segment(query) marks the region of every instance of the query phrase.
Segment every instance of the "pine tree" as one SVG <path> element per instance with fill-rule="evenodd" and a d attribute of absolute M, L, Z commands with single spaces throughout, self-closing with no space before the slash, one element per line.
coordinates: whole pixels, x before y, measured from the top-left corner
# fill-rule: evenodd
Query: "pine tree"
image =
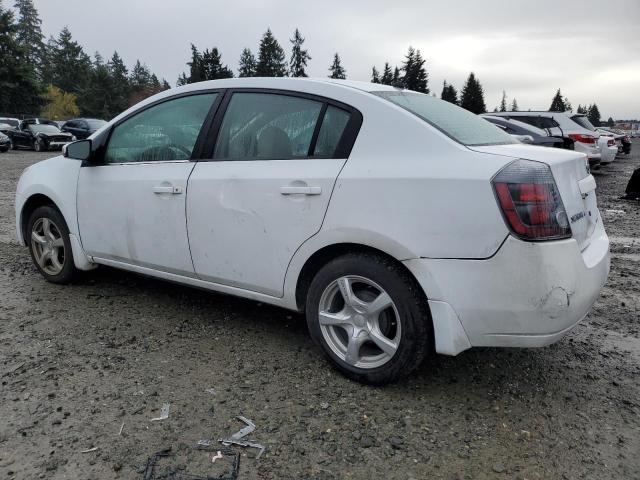
<path fill-rule="evenodd" d="M 386 85 L 391 85 L 393 80 L 393 73 L 391 68 L 388 62 L 386 62 L 384 67 L 382 77 L 381 75 L 380 83 Z"/>
<path fill-rule="evenodd" d="M 25 54 L 28 61 L 38 70 L 42 59 L 44 45 L 41 27 L 42 22 L 34 5 L 32 0 L 15 0 L 15 8 L 18 12 L 17 23 L 17 34 L 16 38 L 18 42 L 25 50 Z"/>
<path fill-rule="evenodd" d="M 503 89 L 502 95 L 502 99 L 501 99 L 499 111 L 502 112 L 507 112 L 507 103 L 506 99 L 507 99 L 506 93 Z"/>
<path fill-rule="evenodd" d="M 285 52 L 273 35 L 269 28 L 264 34 L 260 42 L 259 48 L 258 61 L 256 68 L 256 76 L 263 77 L 283 77 L 287 75 L 287 65 L 285 59 Z"/>
<path fill-rule="evenodd" d="M 474 72 L 471 72 L 462 90 L 461 97 L 460 106 L 476 114 L 486 113 L 486 107 L 483 89 L 480 83 L 476 78 Z"/>
<path fill-rule="evenodd" d="M 512 112 L 516 112 L 520 110 L 519 109 L 516 99 L 514 98 L 511 105 L 511 110 Z"/>
<path fill-rule="evenodd" d="M 257 65 L 255 57 L 249 48 L 244 48 L 241 54 L 239 62 L 239 77 L 254 77 L 256 74 L 256 67 Z"/>
<path fill-rule="evenodd" d="M 109 67 L 104 61 L 100 54 L 97 51 L 94 56 L 93 68 L 91 72 L 91 77 L 86 88 L 82 93 L 81 113 L 86 116 L 104 118 L 112 118 L 112 104 L 114 91 L 112 85 L 112 80 Z"/>
<path fill-rule="evenodd" d="M 162 83 L 162 90 L 165 91 L 171 89 L 171 86 L 166 79 L 163 78 Z"/>
<path fill-rule="evenodd" d="M 454 86 L 448 83 L 444 79 L 443 85 L 443 89 L 441 95 L 441 99 L 454 104 L 458 105 L 459 101 L 458 100 L 458 93 Z"/>
<path fill-rule="evenodd" d="M 401 69 L 404 73 L 402 80 L 404 88 L 423 93 L 429 93 L 428 84 L 428 76 L 424 67 L 425 61 L 422 57 L 420 51 L 409 47 L 405 60 Z"/>
<path fill-rule="evenodd" d="M 129 79 L 131 89 L 130 92 L 129 105 L 133 105 L 158 92 L 153 89 L 158 85 L 154 85 L 153 77 L 148 67 L 137 60 L 135 65 L 131 72 Z M 157 76 L 155 80 L 157 83 Z"/>
<path fill-rule="evenodd" d="M 0 2 L 0 111 L 15 114 L 27 113 L 36 114 L 42 103 L 40 96 L 40 89 L 36 77 L 34 65 L 27 60 L 27 53 L 17 39 L 18 29 L 14 21 L 14 16 L 11 10 L 5 10 Z"/>
<path fill-rule="evenodd" d="M 598 108 L 596 104 L 594 103 L 589 107 L 587 115 L 589 120 L 593 125 L 597 127 L 600 126 L 601 120 L 601 115 Z"/>
<path fill-rule="evenodd" d="M 606 123 L 608 127 L 613 128 L 615 126 L 615 122 L 612 117 L 609 117 Z"/>
<path fill-rule="evenodd" d="M 202 79 L 205 80 L 211 80 L 229 78 L 233 78 L 233 72 L 227 66 L 222 64 L 222 56 L 216 47 L 214 47 L 210 50 L 204 50 L 200 57 L 200 64 Z"/>
<path fill-rule="evenodd" d="M 65 92 L 77 94 L 82 105 L 82 92 L 87 88 L 90 81 L 92 66 L 91 60 L 79 43 L 73 40 L 71 32 L 66 26 L 60 33 L 57 39 L 51 38 L 45 49 L 45 57 L 42 70 L 43 82 L 47 84 L 53 84 Z"/>
<path fill-rule="evenodd" d="M 204 71 L 204 67 L 202 61 L 202 57 L 196 46 L 193 44 L 191 44 L 191 61 L 186 64 L 190 67 L 190 72 L 187 83 L 194 83 L 202 81 L 205 79 Z"/>
<path fill-rule="evenodd" d="M 381 83 L 379 73 L 376 67 L 374 65 L 372 68 L 371 83 L 379 84 Z"/>
<path fill-rule="evenodd" d="M 400 73 L 400 69 L 397 67 L 395 67 L 392 77 L 390 85 L 391 85 L 397 88 L 404 88 L 403 85 L 402 78 Z"/>
<path fill-rule="evenodd" d="M 346 79 L 346 70 L 342 67 L 340 58 L 338 53 L 335 53 L 333 62 L 329 69 L 330 73 L 329 78 L 336 79 Z"/>
<path fill-rule="evenodd" d="M 558 89 L 557 92 L 553 98 L 552 101 L 549 111 L 562 112 L 566 111 L 566 106 L 560 89 Z"/>
<path fill-rule="evenodd" d="M 307 63 L 311 58 L 307 50 L 303 49 L 302 46 L 305 40 L 301 35 L 297 27 L 294 33 L 294 38 L 289 40 L 292 44 L 292 53 L 290 61 L 290 77 L 306 77 L 308 76 L 305 70 Z"/>
<path fill-rule="evenodd" d="M 111 80 L 111 97 L 110 114 L 109 118 L 113 117 L 125 110 L 129 107 L 130 87 L 128 71 L 123 61 L 116 51 L 107 65 Z"/>
<path fill-rule="evenodd" d="M 577 113 L 580 114 L 585 114 L 585 116 L 588 112 L 587 108 L 579 104 L 577 109 Z"/>

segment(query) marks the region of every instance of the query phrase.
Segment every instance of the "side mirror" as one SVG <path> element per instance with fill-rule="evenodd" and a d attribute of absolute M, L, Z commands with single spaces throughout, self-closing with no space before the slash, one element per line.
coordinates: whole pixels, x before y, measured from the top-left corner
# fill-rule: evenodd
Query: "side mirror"
<path fill-rule="evenodd" d="M 534 138 L 530 135 L 516 135 L 515 137 L 521 142 L 525 144 L 533 144 L 534 142 Z"/>
<path fill-rule="evenodd" d="M 87 139 L 85 140 L 80 140 L 63 146 L 63 153 L 64 157 L 85 161 L 89 159 L 91 155 L 92 149 L 92 144 L 91 140 Z"/>

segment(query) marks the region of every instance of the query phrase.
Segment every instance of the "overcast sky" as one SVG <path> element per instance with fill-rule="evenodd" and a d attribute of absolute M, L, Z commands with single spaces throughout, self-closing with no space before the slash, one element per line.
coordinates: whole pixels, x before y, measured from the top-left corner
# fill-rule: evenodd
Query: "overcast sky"
<path fill-rule="evenodd" d="M 55 35 L 66 25 L 89 54 L 98 51 L 108 58 L 116 49 L 130 66 L 139 58 L 154 72 L 174 85 L 190 54 L 189 44 L 193 43 L 201 49 L 218 46 L 225 62 L 236 71 L 241 50 L 248 46 L 255 53 L 262 34 L 269 26 L 289 56 L 292 33 L 297 26 L 306 38 L 305 45 L 312 57 L 308 70 L 309 76 L 326 76 L 334 52 L 339 52 L 349 79 L 369 80 L 373 64 L 381 70 L 385 61 L 400 65 L 409 44 L 421 50 L 427 61 L 430 89 L 440 95 L 444 78 L 460 89 L 470 70 L 475 72 L 485 89 L 487 107 L 490 111 L 499 104 L 503 88 L 507 93 L 509 102 L 515 96 L 521 109 L 548 109 L 556 89 L 561 88 L 573 105 L 596 102 L 604 118 L 640 118 L 640 0 L 464 0 L 450 1 L 406 0 L 323 0 L 319 1 L 291 0 L 179 0 L 35 0 L 46 36 Z"/>

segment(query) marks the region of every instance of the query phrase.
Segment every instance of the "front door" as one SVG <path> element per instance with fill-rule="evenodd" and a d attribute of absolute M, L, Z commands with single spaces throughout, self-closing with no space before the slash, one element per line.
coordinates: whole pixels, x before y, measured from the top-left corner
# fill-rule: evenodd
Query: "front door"
<path fill-rule="evenodd" d="M 213 160 L 198 162 L 188 183 L 187 220 L 191 250 L 196 273 L 201 279 L 281 297 L 287 267 L 296 250 L 320 229 L 337 177 L 345 162 L 353 141 L 345 133 L 353 113 L 349 110 L 326 104 L 320 99 L 281 94 L 237 91 L 230 98 L 218 133 Z"/>
<path fill-rule="evenodd" d="M 82 166 L 79 178 L 77 199 L 79 227 L 82 245 L 87 253 L 98 260 L 103 259 L 184 275 L 193 275 L 194 271 L 189 250 L 185 214 L 187 181 L 195 163 L 190 160 L 200 131 L 216 97 L 216 92 L 171 99 L 145 109 L 115 126 L 107 144 L 102 164 L 94 166 Z"/>

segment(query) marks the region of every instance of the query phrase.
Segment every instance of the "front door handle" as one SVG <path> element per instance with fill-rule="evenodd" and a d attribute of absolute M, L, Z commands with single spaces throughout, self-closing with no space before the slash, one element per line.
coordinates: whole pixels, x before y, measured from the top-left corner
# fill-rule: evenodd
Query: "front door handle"
<path fill-rule="evenodd" d="M 321 187 L 313 186 L 284 186 L 279 188 L 282 195 L 321 195 L 322 191 Z"/>
<path fill-rule="evenodd" d="M 153 193 L 156 194 L 181 194 L 183 190 L 179 187 L 162 185 L 163 186 L 154 186 L 153 189 Z"/>

